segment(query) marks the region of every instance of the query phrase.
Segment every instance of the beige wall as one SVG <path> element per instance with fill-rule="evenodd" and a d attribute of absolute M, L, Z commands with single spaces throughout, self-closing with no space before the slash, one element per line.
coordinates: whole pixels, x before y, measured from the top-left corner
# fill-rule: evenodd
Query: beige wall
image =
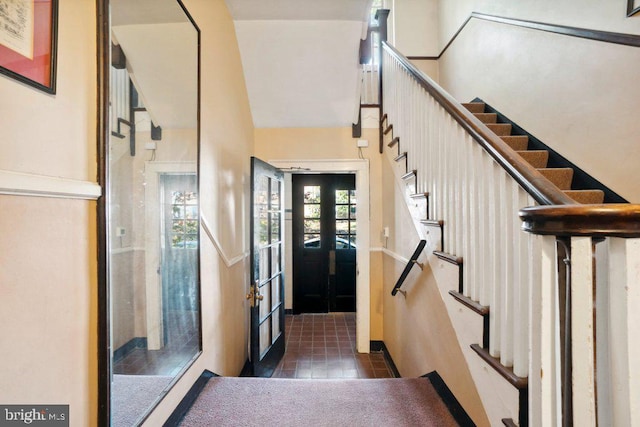
<path fill-rule="evenodd" d="M 0 370 L 0 401 L 9 404 L 70 404 L 71 426 L 94 425 L 97 417 L 97 277 L 96 205 L 87 194 L 87 201 L 50 197 L 45 188 L 33 188 L 41 197 L 0 195 L 0 295 L 0 352 L 2 359 Z M 57 94 L 49 95 L 0 75 L 0 120 L 2 131 L 0 142 L 0 172 L 11 171 L 73 179 L 75 184 L 92 186 L 96 179 L 96 19 L 95 2 L 80 0 L 65 0 L 59 4 Z M 64 184 L 54 178 L 49 189 L 55 191 Z M 20 175 L 25 179 L 35 178 L 30 175 Z"/>
<path fill-rule="evenodd" d="M 640 87 L 632 83 L 640 66 L 640 49 L 535 31 L 507 25 L 472 19 L 440 60 L 440 83 L 457 99 L 465 102 L 479 96 L 548 145 L 630 201 L 640 203 L 640 190 L 633 180 L 628 179 L 635 171 L 640 152 L 637 136 L 640 132 L 640 123 L 637 119 L 637 101 L 640 97 Z M 446 43 L 470 10 L 525 19 L 612 31 L 640 34 L 640 19 L 625 17 L 624 3 L 591 0 L 587 2 L 570 1 L 558 3 L 547 0 L 540 2 L 486 1 L 440 2 L 441 44 Z"/>
<path fill-rule="evenodd" d="M 389 29 L 388 40 L 406 56 L 437 56 L 439 52 L 438 37 L 438 0 L 393 0 L 390 5 L 385 5 L 391 9 L 388 23 Z"/>
<path fill-rule="evenodd" d="M 247 358 L 249 308 L 244 297 L 248 289 L 248 258 L 244 256 L 248 248 L 248 217 L 250 162 L 254 144 L 253 126 L 233 22 L 223 0 L 185 0 L 184 4 L 201 30 L 201 141 L 200 196 L 202 215 L 225 256 L 221 255 L 201 228 L 201 281 L 203 353 L 172 389 L 144 424 L 153 426 L 162 424 L 171 413 L 200 374 L 206 369 L 220 375 L 233 376 L 239 374 Z M 225 259 L 238 261 L 230 265 L 225 264 Z"/>
<path fill-rule="evenodd" d="M 351 128 L 305 128 L 265 129 L 255 129 L 255 155 L 265 161 L 301 159 L 307 160 L 332 159 L 358 159 L 357 139 L 351 137 Z M 381 223 L 380 162 L 381 158 L 378 152 L 378 129 L 364 129 L 361 139 L 369 140 L 369 147 L 362 149 L 363 158 L 369 159 L 370 169 L 370 226 L 371 248 L 381 248 Z M 371 253 L 371 280 L 370 284 L 371 294 L 371 322 L 370 326 L 371 340 L 382 340 L 382 314 L 380 253 L 375 251 Z"/>

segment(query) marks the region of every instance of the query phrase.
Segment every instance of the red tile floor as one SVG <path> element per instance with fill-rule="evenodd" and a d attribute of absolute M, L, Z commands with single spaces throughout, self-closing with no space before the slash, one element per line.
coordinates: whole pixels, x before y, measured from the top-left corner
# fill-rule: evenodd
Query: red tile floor
<path fill-rule="evenodd" d="M 286 337 L 286 350 L 283 358 L 273 374 L 272 378 L 332 378 L 392 378 L 393 374 L 386 361 L 382 352 L 374 352 L 367 354 L 358 354 L 355 349 L 355 313 L 331 313 L 329 314 L 311 314 L 287 315 L 285 327 Z"/>

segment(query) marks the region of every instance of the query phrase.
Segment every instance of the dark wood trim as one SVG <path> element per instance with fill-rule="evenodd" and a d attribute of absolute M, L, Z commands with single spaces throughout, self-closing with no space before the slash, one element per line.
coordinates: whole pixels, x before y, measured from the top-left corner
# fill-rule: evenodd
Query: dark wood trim
<path fill-rule="evenodd" d="M 514 374 L 512 368 L 509 368 L 502 365 L 499 358 L 495 358 L 489 354 L 488 349 L 483 348 L 477 344 L 472 344 L 470 347 L 484 360 L 497 372 L 511 384 L 519 390 L 528 388 L 528 378 L 519 377 Z"/>
<path fill-rule="evenodd" d="M 183 398 L 163 425 L 163 427 L 171 427 L 180 425 L 181 422 L 190 409 L 197 398 L 206 385 L 210 378 L 220 376 L 207 370 L 205 370 L 198 378 Z"/>
<path fill-rule="evenodd" d="M 621 45 L 636 47 L 640 47 L 640 35 L 628 34 L 575 27 L 511 18 L 503 17 L 476 12 L 472 12 L 471 17 L 484 20 L 546 32 L 591 40 Z"/>
<path fill-rule="evenodd" d="M 393 130 L 393 124 L 389 124 L 385 130 L 383 131 L 383 135 L 386 135 Z"/>
<path fill-rule="evenodd" d="M 501 420 L 504 426 L 509 427 L 518 427 L 516 423 L 510 418 L 506 418 Z"/>
<path fill-rule="evenodd" d="M 601 237 L 610 236 L 632 238 L 640 237 L 640 205 L 624 204 L 604 204 L 600 205 L 543 206 L 522 208 L 519 213 L 520 218 L 523 222 L 522 229 L 533 234 L 564 236 L 584 236 Z"/>
<path fill-rule="evenodd" d="M 439 58 L 439 56 L 407 56 L 407 59 L 414 61 L 418 61 L 425 60 L 423 61 L 430 60 L 438 60 Z"/>
<path fill-rule="evenodd" d="M 147 337 L 135 337 L 130 340 L 121 346 L 117 349 L 113 351 L 113 361 L 114 363 L 119 361 L 136 348 L 140 348 L 147 349 Z"/>
<path fill-rule="evenodd" d="M 468 297 L 459 292 L 458 292 L 452 290 L 448 292 L 453 298 L 473 311 L 478 314 L 482 316 L 488 315 L 490 310 L 488 306 L 484 306 Z"/>
<path fill-rule="evenodd" d="M 436 370 L 422 376 L 422 377 L 428 379 L 457 423 L 462 427 L 475 427 L 476 425 L 469 416 Z"/>
<path fill-rule="evenodd" d="M 384 121 L 388 119 L 388 117 L 387 113 L 384 113 L 380 119 L 380 122 L 381 124 L 385 122 Z"/>
<path fill-rule="evenodd" d="M 538 171 L 529 164 L 500 138 L 489 130 L 487 126 L 483 123 L 431 79 L 419 70 L 396 49 L 388 44 L 384 43 L 383 47 L 417 82 L 423 88 L 484 148 L 539 204 L 547 205 L 552 204 L 576 204 L 576 202 L 561 191 Z"/>
<path fill-rule="evenodd" d="M 461 266 L 463 265 L 463 258 L 450 254 L 440 251 L 433 251 L 433 254 L 440 259 L 454 265 Z"/>
<path fill-rule="evenodd" d="M 97 182 L 102 189 L 102 195 L 98 198 L 96 206 L 97 232 L 97 354 L 97 425 L 103 427 L 110 426 L 111 367 L 109 291 L 107 278 L 108 266 L 107 200 L 108 196 L 106 189 L 107 163 L 107 142 L 109 138 L 109 69 L 110 65 L 109 56 L 111 45 L 109 16 L 109 0 L 96 0 L 97 72 L 96 88 L 97 92 L 97 119 L 96 123 L 97 157 Z"/>
<path fill-rule="evenodd" d="M 386 345 L 383 341 L 372 340 L 370 343 L 370 351 L 375 352 L 382 352 L 387 363 L 391 371 L 395 378 L 402 378 L 390 354 Z"/>
<path fill-rule="evenodd" d="M 574 27 L 545 23 L 498 16 L 473 11 L 447 43 L 438 56 L 432 58 L 436 60 L 439 60 L 462 32 L 472 18 L 490 21 L 542 31 L 563 35 L 616 44 L 626 45 L 636 47 L 640 47 L 640 35 L 619 33 Z M 640 12 L 640 8 L 633 9 L 632 4 L 633 0 L 628 0 L 627 17 Z M 419 57 L 407 57 L 410 59 Z"/>
<path fill-rule="evenodd" d="M 375 108 L 379 109 L 380 107 L 380 105 L 378 104 L 362 104 L 361 103 L 360 108 Z"/>
<path fill-rule="evenodd" d="M 392 147 L 400 142 L 400 138 L 399 137 L 395 137 L 386 145 L 390 148 L 392 148 Z"/>
<path fill-rule="evenodd" d="M 409 197 L 413 199 L 425 199 L 429 197 L 429 192 L 425 192 L 421 193 L 418 193 L 410 195 Z"/>

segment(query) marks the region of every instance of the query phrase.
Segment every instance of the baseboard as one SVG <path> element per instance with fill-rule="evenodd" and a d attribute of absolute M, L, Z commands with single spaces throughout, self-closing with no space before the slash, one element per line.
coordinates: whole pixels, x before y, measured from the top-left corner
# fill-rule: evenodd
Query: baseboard
<path fill-rule="evenodd" d="M 241 377 L 253 377 L 253 368 L 251 362 L 247 359 L 241 371 L 238 376 Z"/>
<path fill-rule="evenodd" d="M 117 362 L 121 360 L 135 348 L 140 348 L 147 349 L 147 337 L 134 337 L 126 343 L 121 346 L 113 352 L 113 363 Z"/>
<path fill-rule="evenodd" d="M 210 378 L 219 376 L 209 371 L 205 370 L 195 382 L 164 424 L 163 427 L 169 427 L 178 426 L 192 406 Z"/>
<path fill-rule="evenodd" d="M 447 407 L 451 414 L 461 427 L 475 427 L 475 423 L 471 419 L 464 409 L 457 400 L 446 384 L 437 372 L 436 370 L 421 376 L 428 379 Z"/>
<path fill-rule="evenodd" d="M 391 371 L 395 378 L 402 378 L 387 348 L 383 341 L 370 341 L 370 351 L 382 351 L 386 361 Z"/>

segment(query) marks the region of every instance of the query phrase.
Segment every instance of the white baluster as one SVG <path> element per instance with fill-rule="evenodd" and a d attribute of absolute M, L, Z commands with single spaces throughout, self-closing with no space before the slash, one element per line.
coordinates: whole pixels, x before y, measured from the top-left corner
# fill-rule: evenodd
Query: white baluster
<path fill-rule="evenodd" d="M 513 330 L 513 366 L 514 374 L 521 377 L 527 377 L 529 368 L 528 363 L 528 344 L 529 346 L 528 325 L 529 320 L 528 313 L 529 308 L 528 305 L 529 292 L 528 288 L 529 272 L 529 264 L 533 261 L 528 246 L 528 235 L 521 229 L 519 220 L 516 213 L 522 208 L 532 204 L 528 194 L 513 180 L 515 191 L 515 208 L 512 212 L 514 220 L 514 233 L 517 246 L 514 251 L 515 264 L 514 279 L 513 285 L 514 289 L 513 302 L 513 317 L 514 321 Z"/>
<path fill-rule="evenodd" d="M 610 304 L 609 349 L 612 391 L 612 425 L 619 426 L 635 426 L 640 425 L 640 370 L 639 362 L 640 358 L 640 239 L 633 239 L 611 238 L 610 242 L 609 295 Z"/>
<path fill-rule="evenodd" d="M 571 301 L 572 305 L 571 314 L 572 353 L 573 391 L 573 425 L 587 427 L 596 425 L 594 356 L 593 293 L 594 278 L 593 273 L 593 258 L 592 241 L 590 237 L 571 237 Z"/>

